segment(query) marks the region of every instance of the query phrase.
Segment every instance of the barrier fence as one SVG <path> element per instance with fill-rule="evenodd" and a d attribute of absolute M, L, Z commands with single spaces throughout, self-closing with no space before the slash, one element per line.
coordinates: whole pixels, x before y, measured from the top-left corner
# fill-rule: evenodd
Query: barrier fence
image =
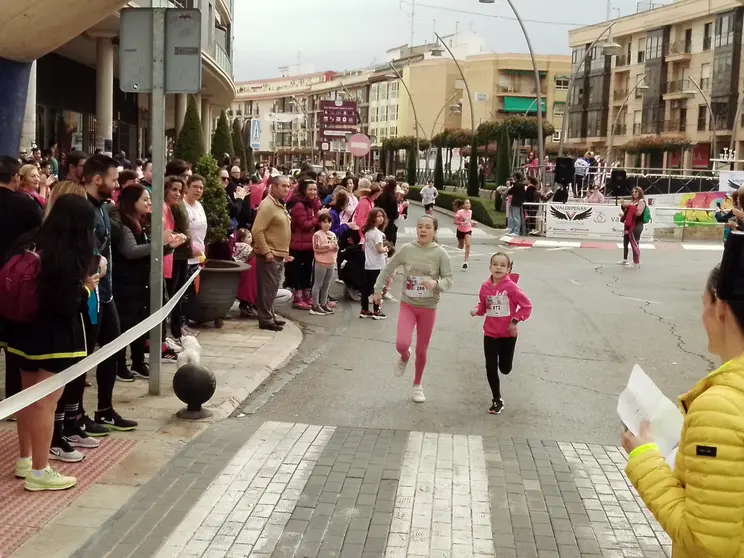
<path fill-rule="evenodd" d="M 201 268 L 189 278 L 185 284 L 163 307 L 135 326 L 76 364 L 57 374 L 0 402 L 0 421 L 16 413 L 31 404 L 56 391 L 65 387 L 65 385 L 89 371 L 108 358 L 113 356 L 137 339 L 151 330 L 158 324 L 164 321 L 192 284 L 201 271 Z"/>

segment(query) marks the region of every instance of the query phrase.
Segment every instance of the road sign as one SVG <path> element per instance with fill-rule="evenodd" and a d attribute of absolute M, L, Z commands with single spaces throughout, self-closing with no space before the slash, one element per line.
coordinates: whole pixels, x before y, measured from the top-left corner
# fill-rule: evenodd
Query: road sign
<path fill-rule="evenodd" d="M 330 152 L 337 152 L 342 153 L 348 151 L 348 142 L 341 140 L 335 140 L 330 142 Z"/>
<path fill-rule="evenodd" d="M 320 107 L 321 113 L 319 125 L 321 138 L 327 138 L 342 137 L 349 133 L 355 133 L 358 129 L 359 122 L 358 120 L 357 103 L 354 101 L 342 101 L 339 106 L 338 99 L 336 102 L 325 100 L 320 102 Z"/>
<path fill-rule="evenodd" d="M 355 157 L 364 157 L 369 154 L 371 147 L 371 141 L 365 134 L 355 134 L 350 137 L 348 144 L 350 153 Z"/>
<path fill-rule="evenodd" d="M 260 150 L 261 144 L 261 121 L 256 118 L 251 120 L 250 131 L 250 147 L 255 150 Z"/>
<path fill-rule="evenodd" d="M 330 147 L 329 143 L 327 142 L 322 142 L 321 146 L 321 150 L 326 151 L 328 151 Z"/>

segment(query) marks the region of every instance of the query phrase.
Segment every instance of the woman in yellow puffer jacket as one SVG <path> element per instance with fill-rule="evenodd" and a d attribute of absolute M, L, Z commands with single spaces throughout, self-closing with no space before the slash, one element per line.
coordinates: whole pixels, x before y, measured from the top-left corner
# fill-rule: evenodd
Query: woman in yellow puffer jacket
<path fill-rule="evenodd" d="M 684 420 L 674 470 L 670 468 L 654 443 L 646 423 L 638 436 L 626 431 L 623 436 L 623 446 L 629 454 L 626 473 L 642 499 L 672 540 L 672 557 L 744 558 L 744 233 L 731 233 L 727 241 L 722 263 L 711 272 L 704 294 L 702 319 L 708 336 L 709 351 L 719 357 L 724 364 L 704 378 L 689 392 L 679 398 Z"/>

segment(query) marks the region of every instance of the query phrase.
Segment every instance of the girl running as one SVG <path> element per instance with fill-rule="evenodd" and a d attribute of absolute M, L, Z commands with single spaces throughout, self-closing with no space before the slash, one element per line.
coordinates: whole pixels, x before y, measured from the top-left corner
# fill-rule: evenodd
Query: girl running
<path fill-rule="evenodd" d="M 382 292 L 387 280 L 397 268 L 402 266 L 405 274 L 397 328 L 396 348 L 400 356 L 396 358 L 394 370 L 396 376 L 404 376 L 409 360 L 414 328 L 417 332 L 415 371 L 413 390 L 413 401 L 419 403 L 425 402 L 422 380 L 426 364 L 428 348 L 432 335 L 436 317 L 436 309 L 442 292 L 447 291 L 453 284 L 453 275 L 450 259 L 446 251 L 437 243 L 436 236 L 438 221 L 434 216 L 424 215 L 417 220 L 417 241 L 402 245 L 379 275 L 374 288 L 374 303 L 379 304 L 382 298 Z"/>
<path fill-rule="evenodd" d="M 633 260 L 633 264 L 636 269 L 640 268 L 640 249 L 639 245 L 644 223 L 644 214 L 646 207 L 643 190 L 639 187 L 636 187 L 632 190 L 630 203 L 625 203 L 621 206 L 622 210 L 621 216 L 624 224 L 623 243 L 623 259 L 617 263 L 620 265 L 629 266 L 628 257 L 628 252 L 629 244 L 632 251 Z"/>
<path fill-rule="evenodd" d="M 463 200 L 456 200 L 454 206 L 456 213 L 454 221 L 457 228 L 458 249 L 465 249 L 464 258 L 464 262 L 462 265 L 462 270 L 467 270 L 469 266 L 468 262 L 470 253 L 472 230 L 472 216 L 471 203 L 469 199 Z"/>
<path fill-rule="evenodd" d="M 422 188 L 420 192 L 422 204 L 423 204 L 426 214 L 430 215 L 433 213 L 433 209 L 435 205 L 435 201 L 438 196 L 438 190 L 434 187 L 433 182 L 430 181 Z"/>
<path fill-rule="evenodd" d="M 375 284 L 381 271 L 386 265 L 386 257 L 388 250 L 384 245 L 385 239 L 383 232 L 387 224 L 387 219 L 384 209 L 376 208 L 370 211 L 367 222 L 363 228 L 365 261 L 364 280 L 363 289 L 361 295 L 361 305 L 360 318 L 372 318 L 376 320 L 386 319 L 386 315 L 380 310 L 380 300 L 374 299 L 373 312 L 369 312 L 369 300 L 374 291 Z"/>
<path fill-rule="evenodd" d="M 499 369 L 502 374 L 507 375 L 511 373 L 518 332 L 518 324 L 528 319 L 532 310 L 531 302 L 517 285 L 518 275 L 512 273 L 512 262 L 506 254 L 500 252 L 493 255 L 490 262 L 490 277 L 481 285 L 478 305 L 471 310 L 471 316 L 486 316 L 484 323 L 484 349 L 486 364 L 487 377 L 492 393 L 492 404 L 488 412 L 492 414 L 500 414 L 504 406 L 500 389 Z"/>

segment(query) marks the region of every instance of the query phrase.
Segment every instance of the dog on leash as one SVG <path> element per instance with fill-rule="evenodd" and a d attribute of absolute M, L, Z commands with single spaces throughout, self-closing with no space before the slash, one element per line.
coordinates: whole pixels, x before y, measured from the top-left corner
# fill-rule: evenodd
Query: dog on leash
<path fill-rule="evenodd" d="M 181 342 L 183 349 L 178 355 L 177 360 L 177 365 L 179 368 L 187 364 L 199 364 L 201 355 L 201 347 L 196 338 L 192 336 L 183 336 Z"/>

